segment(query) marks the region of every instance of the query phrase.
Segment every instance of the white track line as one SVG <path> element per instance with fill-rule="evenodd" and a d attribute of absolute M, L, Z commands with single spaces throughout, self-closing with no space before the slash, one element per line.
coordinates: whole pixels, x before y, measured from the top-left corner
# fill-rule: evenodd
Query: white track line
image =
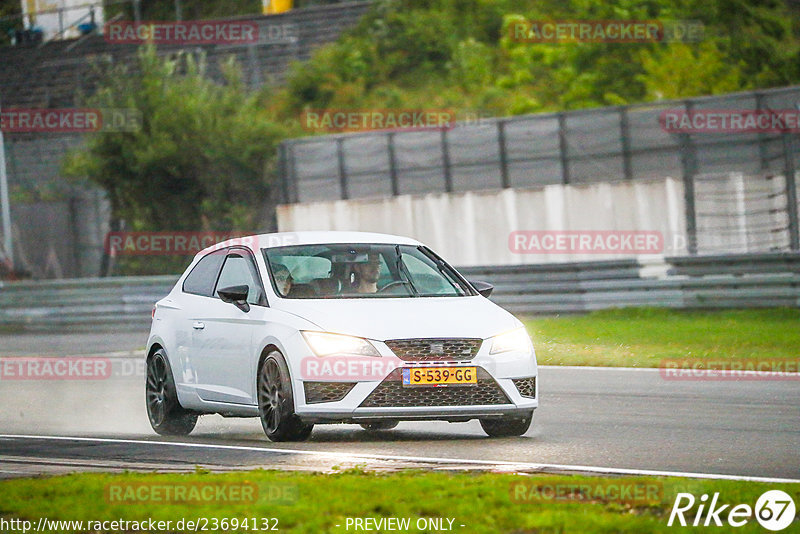
<path fill-rule="evenodd" d="M 121 359 L 145 359 L 145 349 L 138 349 L 136 350 L 98 353 L 78 354 L 31 354 L 27 353 L 13 354 L 0 355 L 0 359 L 20 359 L 43 358 L 98 358 Z"/>
<path fill-rule="evenodd" d="M 517 469 L 582 472 L 597 474 L 676 477 L 717 480 L 734 480 L 769 483 L 800 483 L 800 479 L 793 479 L 685 472 L 615 468 L 592 466 L 570 465 L 480 460 L 452 458 L 418 457 L 371 454 L 343 453 L 321 451 L 212 444 L 106 438 L 55 436 L 12 435 L 0 434 L 0 439 L 18 439 L 89 442 L 118 444 L 156 445 L 179 447 L 290 454 L 338 458 L 361 459 L 388 460 L 433 463 L 513 467 Z"/>
<path fill-rule="evenodd" d="M 538 365 L 539 369 L 554 370 L 568 370 L 591 371 L 633 371 L 656 372 L 660 371 L 658 367 L 624 367 L 602 366 L 579 366 L 557 365 Z"/>

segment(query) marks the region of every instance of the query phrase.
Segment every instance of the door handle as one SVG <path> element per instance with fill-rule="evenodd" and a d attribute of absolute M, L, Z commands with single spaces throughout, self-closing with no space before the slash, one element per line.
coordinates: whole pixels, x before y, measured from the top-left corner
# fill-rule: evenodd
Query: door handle
<path fill-rule="evenodd" d="M 201 330 L 205 328 L 205 324 L 203 322 L 197 321 L 193 323 L 192 327 L 197 330 Z"/>

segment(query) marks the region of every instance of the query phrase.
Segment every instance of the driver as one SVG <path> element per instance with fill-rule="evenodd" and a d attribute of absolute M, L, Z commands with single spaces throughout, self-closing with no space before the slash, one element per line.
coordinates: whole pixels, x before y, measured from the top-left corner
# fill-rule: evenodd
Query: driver
<path fill-rule="evenodd" d="M 357 293 L 376 293 L 378 290 L 377 283 L 379 278 L 380 264 L 380 254 L 372 252 L 368 256 L 368 261 L 354 264 L 352 270 L 354 274 L 354 278 L 352 286 Z"/>
<path fill-rule="evenodd" d="M 284 297 L 288 295 L 292 287 L 293 279 L 288 268 L 285 265 L 277 263 L 273 265 L 273 275 L 279 294 Z"/>

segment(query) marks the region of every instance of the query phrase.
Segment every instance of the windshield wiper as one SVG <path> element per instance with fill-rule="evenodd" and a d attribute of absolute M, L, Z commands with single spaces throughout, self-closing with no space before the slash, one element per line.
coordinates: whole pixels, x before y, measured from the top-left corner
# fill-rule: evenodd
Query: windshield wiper
<path fill-rule="evenodd" d="M 396 252 L 396 256 L 395 265 L 398 273 L 402 275 L 406 278 L 405 282 L 411 289 L 412 294 L 414 297 L 418 297 L 419 293 L 412 282 L 410 274 L 408 271 L 406 266 L 402 259 L 402 254 L 400 249 L 400 245 L 396 245 L 395 248 Z"/>
<path fill-rule="evenodd" d="M 437 269 L 442 275 L 456 290 L 460 292 L 459 296 L 463 296 L 469 294 L 469 290 L 463 286 L 461 282 L 456 278 L 455 278 L 448 268 L 444 261 L 428 250 L 424 247 L 419 247 L 418 250 L 419 250 L 434 263 Z"/>

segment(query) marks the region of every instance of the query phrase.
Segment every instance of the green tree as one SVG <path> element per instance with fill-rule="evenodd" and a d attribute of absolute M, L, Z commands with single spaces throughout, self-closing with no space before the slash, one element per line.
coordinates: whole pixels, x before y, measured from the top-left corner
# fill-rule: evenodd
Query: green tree
<path fill-rule="evenodd" d="M 87 99 L 86 106 L 107 109 L 131 109 L 141 114 L 141 129 L 128 132 L 101 131 L 90 138 L 85 149 L 69 155 L 64 166 L 65 174 L 77 180 L 86 179 L 104 189 L 111 203 L 115 220 L 123 221 L 126 229 L 132 231 L 252 231 L 260 228 L 269 205 L 277 142 L 285 136 L 284 128 L 270 120 L 261 95 L 247 91 L 237 65 L 231 62 L 223 66 L 226 82 L 223 86 L 207 78 L 204 58 L 180 54 L 174 58 L 161 59 L 152 47 L 143 47 L 139 54 L 136 72 L 120 67 L 109 67 L 96 93 Z M 183 265 L 185 258 L 171 263 L 165 260 L 158 268 Z M 141 266 L 132 260 L 127 263 L 137 269 Z"/>
<path fill-rule="evenodd" d="M 670 95 L 692 96 L 800 83 L 800 18 L 785 0 L 486 0 L 378 0 L 359 24 L 335 43 L 321 48 L 308 62 L 296 64 L 288 79 L 287 110 L 295 113 L 307 107 L 429 107 L 444 106 L 463 111 L 485 111 L 503 115 L 636 103 Z M 700 21 L 705 27 L 705 36 L 700 43 L 586 43 L 525 43 L 510 38 L 509 27 L 514 20 L 685 20 Z"/>
<path fill-rule="evenodd" d="M 712 41 L 707 41 L 693 48 L 683 43 L 675 43 L 665 48 L 644 53 L 642 59 L 644 73 L 638 77 L 646 87 L 647 98 L 651 100 L 666 99 L 676 99 L 699 95 L 721 94 L 749 88 L 741 69 L 742 64 L 731 64 L 725 61 L 723 55 Z"/>

